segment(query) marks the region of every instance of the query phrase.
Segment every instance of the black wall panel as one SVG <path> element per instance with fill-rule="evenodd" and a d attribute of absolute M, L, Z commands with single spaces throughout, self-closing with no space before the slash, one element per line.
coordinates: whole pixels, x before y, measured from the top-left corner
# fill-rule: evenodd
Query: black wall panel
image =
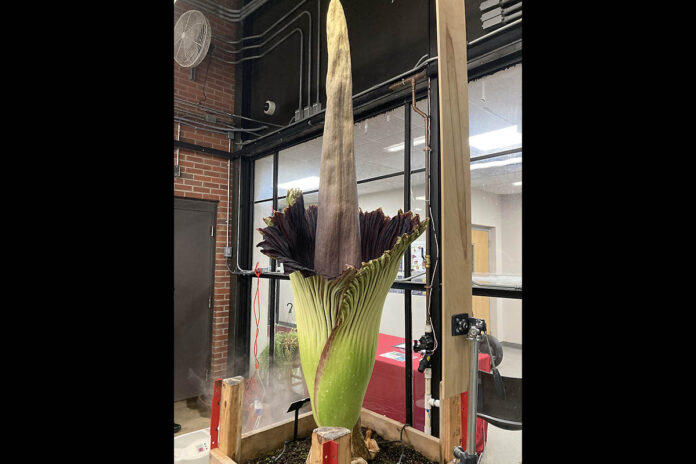
<path fill-rule="evenodd" d="M 428 53 L 430 0 L 342 0 L 348 26 L 353 74 L 353 94 L 357 93 L 413 67 L 423 55 Z M 296 33 L 263 58 L 246 62 L 249 68 L 249 84 L 245 96 L 248 100 L 249 116 L 281 125 L 288 124 L 298 107 L 300 78 L 299 73 L 300 36 Z M 304 35 L 305 48 L 303 58 L 302 107 L 315 103 L 317 99 L 317 39 L 320 43 L 319 98 L 323 108 L 325 104 L 325 94 L 324 85 L 327 61 L 325 19 L 330 0 L 308 0 L 289 16 L 286 22 L 306 10 L 312 15 L 312 43 L 308 50 L 309 28 L 307 15 L 302 15 L 265 47 L 269 47 L 296 27 L 300 27 Z M 301 0 L 277 0 L 269 2 L 247 19 L 251 34 L 260 34 L 299 3 Z M 277 106 L 276 114 L 271 117 L 262 113 L 265 100 L 273 100 Z M 317 26 L 318 2 L 321 8 L 319 32 Z M 266 38 L 285 24 L 285 20 L 270 31 Z M 259 55 L 258 50 L 251 50 L 247 56 Z M 307 88 L 308 77 L 312 81 L 308 93 Z M 310 51 L 312 68 L 308 70 Z M 245 45 L 259 42 L 250 40 Z"/>

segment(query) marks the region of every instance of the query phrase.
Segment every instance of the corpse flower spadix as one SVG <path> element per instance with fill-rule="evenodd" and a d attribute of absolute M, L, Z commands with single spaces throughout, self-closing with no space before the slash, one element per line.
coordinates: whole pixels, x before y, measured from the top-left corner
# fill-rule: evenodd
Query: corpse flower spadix
<path fill-rule="evenodd" d="M 409 246 L 427 227 L 427 219 L 421 222 L 418 215 L 400 211 L 393 217 L 384 216 L 381 208 L 371 212 L 363 212 L 358 208 L 353 146 L 353 119 L 350 51 L 344 13 L 339 0 L 331 0 L 327 16 L 327 42 L 328 46 L 327 99 L 320 171 L 319 205 L 305 208 L 301 190 L 295 189 L 288 190 L 286 208 L 265 219 L 268 228 L 258 229 L 264 239 L 258 245 L 263 253 L 283 264 L 289 274 L 295 305 L 300 358 L 317 426 L 353 428 L 357 422 L 375 361 L 381 315 L 386 296 L 397 274 L 402 256 Z"/>

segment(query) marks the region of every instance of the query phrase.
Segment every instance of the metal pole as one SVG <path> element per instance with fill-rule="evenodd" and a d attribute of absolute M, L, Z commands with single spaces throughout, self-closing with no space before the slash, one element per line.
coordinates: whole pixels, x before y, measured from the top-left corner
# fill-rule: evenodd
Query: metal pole
<path fill-rule="evenodd" d="M 405 423 L 409 425 L 413 425 L 412 406 L 413 402 L 412 381 L 412 299 L 410 290 L 404 290 L 405 316 L 405 405 L 406 419 Z M 409 102 L 406 102 L 404 106 L 404 175 L 404 201 L 403 205 L 404 211 L 411 211 L 411 206 L 410 196 L 411 186 L 411 154 L 410 150 L 411 144 L 411 110 Z M 410 277 L 411 273 L 411 248 L 409 247 L 404 257 L 404 277 Z"/>
<path fill-rule="evenodd" d="M 472 456 L 476 454 L 476 422 L 478 378 L 478 341 L 479 337 L 477 328 L 471 328 L 469 333 L 470 353 L 470 380 L 468 394 L 467 427 L 467 437 L 466 450 L 468 454 Z"/>

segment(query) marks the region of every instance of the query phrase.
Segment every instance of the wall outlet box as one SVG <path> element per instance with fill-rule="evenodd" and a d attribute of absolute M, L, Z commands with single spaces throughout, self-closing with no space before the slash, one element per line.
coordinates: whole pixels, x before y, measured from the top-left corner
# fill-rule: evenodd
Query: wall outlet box
<path fill-rule="evenodd" d="M 228 257 L 226 258 L 232 257 L 232 247 L 225 247 L 224 250 L 224 257 Z"/>
<path fill-rule="evenodd" d="M 178 165 L 174 165 L 174 176 L 176 177 L 180 177 L 181 174 L 180 170 L 180 166 Z"/>

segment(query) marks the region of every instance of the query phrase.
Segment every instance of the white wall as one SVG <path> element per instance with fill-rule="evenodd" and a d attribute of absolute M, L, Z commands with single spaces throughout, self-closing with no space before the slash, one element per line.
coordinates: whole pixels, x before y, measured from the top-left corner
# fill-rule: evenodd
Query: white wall
<path fill-rule="evenodd" d="M 521 265 L 522 261 L 522 245 L 521 234 L 522 226 L 521 222 L 522 206 L 521 194 L 501 195 L 501 213 L 502 218 L 500 255 L 501 267 L 499 273 L 521 275 L 522 271 Z M 499 340 L 513 343 L 522 344 L 522 300 L 516 299 L 499 299 L 498 319 L 499 328 Z"/>

